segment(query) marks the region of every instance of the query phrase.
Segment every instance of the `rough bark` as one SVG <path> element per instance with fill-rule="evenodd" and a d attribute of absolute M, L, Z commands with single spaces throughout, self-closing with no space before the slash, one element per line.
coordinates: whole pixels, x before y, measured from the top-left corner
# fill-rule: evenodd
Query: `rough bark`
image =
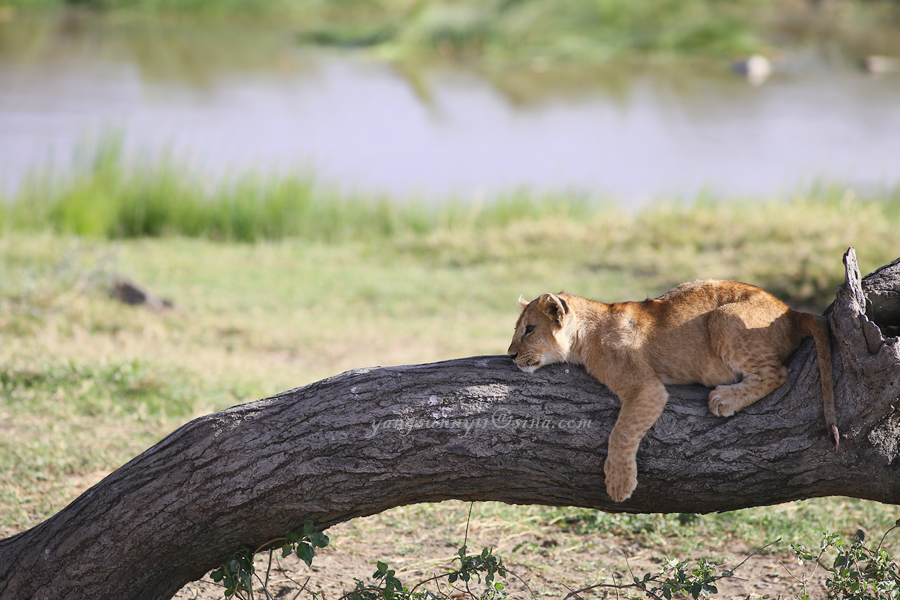
<path fill-rule="evenodd" d="M 789 360 L 790 380 L 768 397 L 728 420 L 709 415 L 706 387 L 670 386 L 670 405 L 642 442 L 638 456 L 639 484 L 631 500 L 617 505 L 606 496 L 602 470 L 608 435 L 619 411 L 616 398 L 578 367 L 559 365 L 524 375 L 504 356 L 477 357 L 424 365 L 358 370 L 191 421 L 104 479 L 57 514 L 33 529 L 0 541 L 0 598 L 21 600 L 29 598 L 170 598 L 179 588 L 216 567 L 242 545 L 255 547 L 311 520 L 321 528 L 404 504 L 452 499 L 592 507 L 609 511 L 648 512 L 711 512 L 828 495 L 846 495 L 900 505 L 900 413 L 895 406 L 900 395 L 900 259 L 861 281 L 852 249 L 845 258 L 848 282 L 839 288 L 832 313 L 837 418 L 843 435 L 839 451 L 832 449 L 824 423 L 814 346 L 808 339 Z"/>

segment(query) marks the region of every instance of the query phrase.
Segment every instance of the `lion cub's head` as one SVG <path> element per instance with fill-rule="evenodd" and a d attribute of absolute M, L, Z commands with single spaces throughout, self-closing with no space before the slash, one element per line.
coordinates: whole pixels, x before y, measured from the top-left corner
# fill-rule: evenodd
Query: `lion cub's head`
<path fill-rule="evenodd" d="M 520 298 L 519 303 L 523 310 L 517 322 L 512 342 L 508 349 L 508 354 L 523 371 L 530 373 L 544 365 L 567 361 L 571 342 L 566 325 L 572 318 L 570 307 L 563 294 L 544 294 L 530 303 Z"/>

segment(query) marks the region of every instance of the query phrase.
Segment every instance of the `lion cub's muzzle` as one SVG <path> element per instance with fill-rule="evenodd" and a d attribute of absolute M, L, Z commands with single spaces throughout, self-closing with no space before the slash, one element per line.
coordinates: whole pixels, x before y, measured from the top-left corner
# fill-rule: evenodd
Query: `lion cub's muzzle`
<path fill-rule="evenodd" d="M 533 373 L 537 368 L 541 366 L 541 362 L 527 356 L 521 356 L 515 352 L 508 352 L 507 356 L 511 358 L 522 371 L 528 373 Z"/>

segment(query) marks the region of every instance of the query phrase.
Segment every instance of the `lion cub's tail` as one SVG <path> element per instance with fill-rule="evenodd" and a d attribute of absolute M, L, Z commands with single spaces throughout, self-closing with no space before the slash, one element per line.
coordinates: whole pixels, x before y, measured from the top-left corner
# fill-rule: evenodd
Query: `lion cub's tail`
<path fill-rule="evenodd" d="M 815 343 L 819 365 L 825 420 L 836 449 L 839 445 L 839 431 L 836 424 L 836 419 L 832 378 L 832 366 L 830 342 L 830 329 L 827 319 L 820 315 L 808 313 L 799 313 L 802 317 L 800 322 L 804 335 L 811 335 Z"/>

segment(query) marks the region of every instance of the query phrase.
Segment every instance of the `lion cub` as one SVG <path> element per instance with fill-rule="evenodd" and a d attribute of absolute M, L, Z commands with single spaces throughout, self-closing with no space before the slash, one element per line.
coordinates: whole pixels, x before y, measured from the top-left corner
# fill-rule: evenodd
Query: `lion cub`
<path fill-rule="evenodd" d="M 529 373 L 546 364 L 567 362 L 585 365 L 587 371 L 618 396 L 622 407 L 609 439 L 608 455 L 604 467 L 608 495 L 617 503 L 629 499 L 637 484 L 636 454 L 640 440 L 659 417 L 669 397 L 663 384 L 699 383 L 711 387 L 709 406 L 711 413 L 725 418 L 761 399 L 786 381 L 788 371 L 782 363 L 807 335 L 814 338 L 818 355 L 825 419 L 836 447 L 840 440 L 835 422 L 829 330 L 825 317 L 795 311 L 761 288 L 739 282 L 706 280 L 682 284 L 655 300 L 606 304 L 563 293 L 543 295 L 529 303 L 520 298 L 522 309 L 508 354 L 522 370 Z"/>

